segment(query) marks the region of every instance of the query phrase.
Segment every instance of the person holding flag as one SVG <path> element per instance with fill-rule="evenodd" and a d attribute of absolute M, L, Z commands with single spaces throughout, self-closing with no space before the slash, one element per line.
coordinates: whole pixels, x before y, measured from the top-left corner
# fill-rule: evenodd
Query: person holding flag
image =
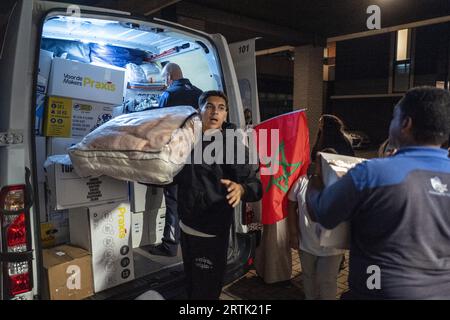
<path fill-rule="evenodd" d="M 288 192 L 299 177 L 305 175 L 310 162 L 309 130 L 304 109 L 279 116 L 268 120 L 261 123 L 254 128 L 257 139 L 257 148 L 261 164 L 260 173 L 261 182 L 263 187 L 262 210 L 262 218 L 263 230 L 261 244 L 257 249 L 255 261 L 256 270 L 266 283 L 272 283 L 290 280 L 292 272 L 292 264 L 291 249 L 289 245 L 288 214 Z"/>

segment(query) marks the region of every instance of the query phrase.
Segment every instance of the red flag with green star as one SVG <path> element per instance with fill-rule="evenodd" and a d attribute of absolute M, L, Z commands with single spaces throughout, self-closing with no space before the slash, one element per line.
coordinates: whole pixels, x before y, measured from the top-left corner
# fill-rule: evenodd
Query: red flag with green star
<path fill-rule="evenodd" d="M 298 178 L 306 173 L 310 160 L 309 133 L 306 116 L 304 110 L 300 110 L 273 118 L 263 122 L 255 127 L 257 139 L 257 145 L 260 162 L 260 168 L 261 180 L 263 187 L 262 210 L 262 224 L 273 224 L 287 217 L 288 214 L 287 209 L 288 193 L 292 185 L 296 182 Z M 276 136 L 274 129 L 278 129 L 278 139 Z"/>

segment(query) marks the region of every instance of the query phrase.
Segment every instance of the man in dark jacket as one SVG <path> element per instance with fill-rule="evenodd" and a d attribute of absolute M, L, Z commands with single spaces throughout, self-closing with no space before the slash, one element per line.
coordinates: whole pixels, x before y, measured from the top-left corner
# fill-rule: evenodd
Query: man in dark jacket
<path fill-rule="evenodd" d="M 199 88 L 195 87 L 188 79 L 183 78 L 183 74 L 180 66 L 174 63 L 169 63 L 162 69 L 162 76 L 168 88 L 160 97 L 159 107 L 167 107 L 183 105 L 188 105 L 197 108 L 198 104 L 198 99 L 202 92 Z M 177 205 L 177 185 L 164 187 L 164 193 L 166 205 L 165 226 L 161 245 L 150 247 L 149 252 L 154 255 L 177 256 L 179 237 L 179 221 Z"/>
<path fill-rule="evenodd" d="M 194 108 L 198 108 L 198 99 L 202 93 L 202 90 L 191 84 L 189 80 L 183 77 L 183 74 L 180 66 L 174 63 L 168 63 L 162 70 L 161 74 L 166 84 L 167 89 L 161 96 L 159 102 L 159 107 L 166 107 L 184 105 L 188 105 Z"/>
<path fill-rule="evenodd" d="M 221 91 L 209 91 L 202 94 L 199 100 L 199 105 L 203 123 L 202 156 L 200 162 L 196 163 L 197 158 L 194 154 L 196 150 L 193 151 L 190 164 L 186 164 L 180 173 L 175 177 L 175 181 L 178 185 L 178 207 L 180 216 L 181 238 L 181 245 L 189 299 L 218 299 L 221 293 L 227 260 L 230 229 L 233 220 L 234 208 L 243 200 L 252 202 L 260 200 L 262 196 L 262 185 L 256 174 L 259 166 L 248 164 L 248 148 L 243 148 L 246 160 L 245 164 L 238 164 L 237 159 L 240 155 L 235 152 L 232 163 L 220 160 L 220 156 L 212 163 L 207 160 L 206 148 L 214 142 L 204 137 L 219 133 L 224 138 L 221 143 L 222 148 L 226 146 L 225 123 L 228 111 L 227 97 Z M 224 159 L 229 150 L 223 150 Z M 239 148 L 233 143 L 235 150 Z"/>

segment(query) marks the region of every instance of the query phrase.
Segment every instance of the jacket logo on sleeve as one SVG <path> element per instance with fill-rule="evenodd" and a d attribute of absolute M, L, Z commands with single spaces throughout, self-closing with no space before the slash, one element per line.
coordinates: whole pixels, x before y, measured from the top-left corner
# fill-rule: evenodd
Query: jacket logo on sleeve
<path fill-rule="evenodd" d="M 432 188 L 435 190 L 429 192 L 433 194 L 443 195 L 448 192 L 448 188 L 446 184 L 443 184 L 439 177 L 435 177 L 430 179 Z M 450 197 L 450 194 L 449 195 Z"/>

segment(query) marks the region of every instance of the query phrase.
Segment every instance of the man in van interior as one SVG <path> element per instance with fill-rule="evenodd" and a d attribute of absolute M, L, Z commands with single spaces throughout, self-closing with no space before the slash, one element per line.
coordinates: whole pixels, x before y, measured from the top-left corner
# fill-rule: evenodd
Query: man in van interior
<path fill-rule="evenodd" d="M 160 96 L 159 107 L 167 107 L 185 105 L 189 105 L 197 110 L 198 100 L 203 91 L 191 84 L 189 80 L 183 77 L 183 73 L 179 65 L 172 63 L 167 63 L 164 67 L 161 73 L 167 87 L 166 91 Z M 177 206 L 177 185 L 164 187 L 164 193 L 166 205 L 165 225 L 161 244 L 150 247 L 149 252 L 154 255 L 173 256 L 177 255 L 180 234 L 178 213 Z"/>

